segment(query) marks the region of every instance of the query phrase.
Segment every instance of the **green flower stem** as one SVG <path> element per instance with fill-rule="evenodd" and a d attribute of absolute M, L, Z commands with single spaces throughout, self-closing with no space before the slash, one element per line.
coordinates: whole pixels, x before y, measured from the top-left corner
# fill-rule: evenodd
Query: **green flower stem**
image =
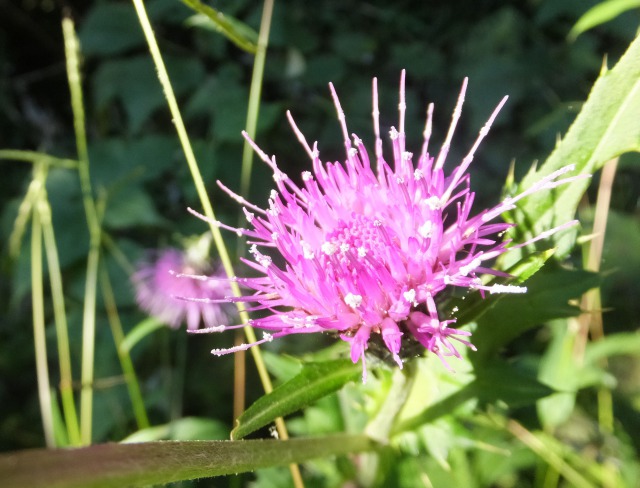
<path fill-rule="evenodd" d="M 402 370 L 396 368 L 393 373 L 392 382 L 385 399 L 376 415 L 368 424 L 365 429 L 365 435 L 385 446 L 389 443 L 392 428 L 407 400 L 415 382 L 417 361 L 413 361 L 404 365 Z M 378 477 L 380 465 L 380 454 L 372 452 L 362 454 L 358 478 L 360 484 L 365 487 L 375 486 L 378 481 Z"/>
<path fill-rule="evenodd" d="M 265 0 L 258 39 L 257 50 L 254 61 L 248 106 L 246 129 L 247 134 L 253 139 L 256 134 L 263 78 L 273 10 L 274 4 L 274 0 Z M 241 195 L 248 196 L 250 187 L 250 181 L 252 172 L 253 156 L 254 152 L 249 143 L 245 140 L 243 149 L 240 190 Z"/>
<path fill-rule="evenodd" d="M 257 131 L 261 94 L 266 56 L 268 45 L 274 4 L 274 0 L 266 0 L 264 4 L 256 52 L 253 65 L 252 79 L 250 89 L 246 125 L 246 131 L 253 140 Z M 238 351 L 234 356 L 234 418 L 238 418 L 245 409 L 245 379 L 246 351 Z M 248 197 L 249 193 L 252 170 L 254 152 L 249 143 L 245 139 L 243 149 L 240 188 L 240 194 Z M 243 238 L 238 238 L 237 254 L 242 256 L 244 249 L 244 242 Z M 241 332 L 237 330 L 234 345 L 239 345 L 242 341 Z"/>
<path fill-rule="evenodd" d="M 136 11 L 158 73 L 159 80 L 163 88 L 176 129 L 203 209 L 204 215 L 207 217 L 217 251 L 226 273 L 229 278 L 236 276 L 219 228 L 214 223 L 216 218 L 197 164 L 179 108 L 151 25 L 142 0 L 133 0 Z M 253 347 L 251 351 L 264 389 L 268 393 L 273 390 L 272 384 L 262 358 L 259 348 Z M 249 317 L 242 302 L 237 302 L 237 306 L 241 322 L 248 322 Z M 285 440 L 288 436 L 283 420 L 276 421 L 280 438 Z M 246 326 L 244 329 L 248 342 L 257 342 L 254 331 L 250 326 Z M 242 296 L 236 281 L 230 281 L 231 288 L 235 296 Z"/>
<path fill-rule="evenodd" d="M 36 369 L 40 407 L 45 439 L 47 447 L 55 447 L 53 423 L 52 403 L 48 369 L 45 330 L 42 255 L 42 229 L 38 213 L 34 212 L 32 218 L 31 253 L 32 304 Z"/>
<path fill-rule="evenodd" d="M 58 349 L 58 357 L 60 372 L 60 392 L 64 417 L 67 430 L 67 434 L 70 445 L 77 446 L 81 444 L 81 439 L 73 390 L 73 381 L 67 319 L 64 298 L 62 279 L 54 229 L 51 218 L 51 210 L 43 183 L 43 190 L 37 204 L 37 212 L 41 222 L 51 286 L 51 291 Z"/>
<path fill-rule="evenodd" d="M 78 169 L 90 240 L 87 264 L 84 299 L 83 322 L 81 389 L 81 416 L 80 425 L 82 443 L 91 444 L 95 338 L 95 323 L 98 270 L 100 258 L 100 252 L 101 230 L 91 186 L 82 89 L 79 65 L 79 46 L 73 21 L 67 16 L 62 22 L 65 48 L 67 74 L 69 83 L 79 166 Z"/>
<path fill-rule="evenodd" d="M 148 428 L 150 425 L 144 403 L 139 384 L 132 360 L 128 349 L 122 347 L 125 337 L 113 293 L 113 289 L 110 280 L 107 269 L 103 266 L 100 271 L 100 284 L 105 306 L 116 348 L 133 408 L 134 413 L 138 429 Z"/>

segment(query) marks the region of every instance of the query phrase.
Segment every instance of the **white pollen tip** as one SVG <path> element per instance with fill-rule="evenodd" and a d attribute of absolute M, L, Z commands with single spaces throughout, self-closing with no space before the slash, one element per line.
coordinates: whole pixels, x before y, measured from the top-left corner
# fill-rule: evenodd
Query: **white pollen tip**
<path fill-rule="evenodd" d="M 527 287 L 520 286 L 514 285 L 509 285 L 493 284 L 489 289 L 490 294 L 508 293 L 517 294 L 523 294 L 527 292 Z"/>
<path fill-rule="evenodd" d="M 356 308 L 361 305 L 363 299 L 361 295 L 351 294 L 353 293 L 349 293 L 345 296 L 344 300 L 347 305 L 353 308 Z"/>
<path fill-rule="evenodd" d="M 326 242 L 322 244 L 321 248 L 322 252 L 329 256 L 330 256 L 336 253 L 338 249 L 338 247 L 334 244 L 330 242 Z"/>

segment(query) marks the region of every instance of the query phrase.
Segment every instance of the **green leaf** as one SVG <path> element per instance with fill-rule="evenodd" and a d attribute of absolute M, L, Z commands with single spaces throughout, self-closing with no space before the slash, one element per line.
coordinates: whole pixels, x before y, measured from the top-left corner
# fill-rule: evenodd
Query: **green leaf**
<path fill-rule="evenodd" d="M 100 55 L 107 56 L 124 52 L 132 48 L 145 45 L 145 41 L 135 12 L 131 5 L 124 3 L 104 2 L 96 5 L 90 10 L 80 29 L 79 36 L 83 54 L 88 55 Z"/>
<path fill-rule="evenodd" d="M 149 317 L 136 325 L 126 336 L 120 345 L 121 352 L 124 353 L 129 354 L 135 345 L 148 335 L 157 330 L 166 326 L 167 325 L 153 317 Z"/>
<path fill-rule="evenodd" d="M 528 405 L 556 391 L 549 386 L 539 381 L 536 377 L 502 361 L 497 360 L 476 369 L 476 379 L 470 384 L 480 401 L 492 403 L 499 399 L 512 407 Z"/>
<path fill-rule="evenodd" d="M 373 450 L 377 444 L 363 435 L 336 435 L 314 438 L 301 438 L 284 441 L 274 440 L 224 441 L 171 441 L 131 444 L 105 444 L 76 449 L 38 449 L 0 455 L 0 477 L 4 488 L 28 487 L 33 488 L 84 488 L 101 487 L 144 486 L 198 478 L 235 474 L 272 466 L 279 466 L 302 462 L 317 458 Z"/>
<path fill-rule="evenodd" d="M 484 313 L 496 304 L 500 300 L 509 296 L 506 294 L 495 294 L 483 297 L 481 294 L 476 292 L 469 296 L 465 296 L 451 301 L 449 308 L 458 307 L 461 311 L 456 315 L 458 327 L 477 320 Z M 543 252 L 535 252 L 525 257 L 505 271 L 514 277 L 510 279 L 498 278 L 490 283 L 509 284 L 513 282 L 517 284 L 523 283 L 540 270 L 548 259 L 555 253 L 554 248 Z"/>
<path fill-rule="evenodd" d="M 571 30 L 568 36 L 570 40 L 574 40 L 582 33 L 597 26 L 607 22 L 617 17 L 627 11 L 636 8 L 640 8 L 640 0 L 609 0 L 600 3 L 594 6 L 581 16 Z"/>
<path fill-rule="evenodd" d="M 576 164 L 575 174 L 590 174 L 602 167 L 606 162 L 626 152 L 640 151 L 640 57 L 640 38 L 637 38 L 613 69 L 603 72 L 594 85 L 590 94 L 581 111 L 563 139 L 538 171 L 531 171 L 518 186 L 520 191 L 532 187 L 543 177 L 569 164 Z M 551 191 L 538 192 L 522 200 L 511 215 L 517 226 L 509 232 L 520 242 L 538 235 L 542 232 L 570 221 L 574 216 L 578 203 L 589 184 L 590 179 L 582 179 L 556 188 Z M 567 255 L 575 241 L 575 231 L 558 233 L 550 239 L 552 246 L 559 247 L 555 257 L 561 258 Z M 506 258 L 512 262 L 517 261 L 522 252 L 513 250 Z"/>
<path fill-rule="evenodd" d="M 619 333 L 608 336 L 603 339 L 587 343 L 585 354 L 585 363 L 595 364 L 599 360 L 618 355 L 633 355 L 640 356 L 640 333 L 634 332 Z"/>
<path fill-rule="evenodd" d="M 140 187 L 133 185 L 129 185 L 120 191 L 116 191 L 114 197 L 109 199 L 104 218 L 104 227 L 112 229 L 123 229 L 144 226 L 161 226 L 166 224 L 166 220 L 159 214 L 155 207 L 155 203 L 147 193 Z"/>
<path fill-rule="evenodd" d="M 164 108 L 166 103 L 161 89 L 157 82 L 157 75 L 152 61 L 147 54 L 129 58 L 106 61 L 99 67 L 94 80 L 94 91 L 95 101 L 100 109 L 104 109 L 111 102 L 121 102 L 128 117 L 131 131 L 135 133 L 141 129 L 143 125 L 157 109 Z M 195 59 L 175 56 L 163 56 L 170 77 L 173 88 L 177 96 L 189 93 L 199 86 L 205 75 L 203 63 Z"/>
<path fill-rule="evenodd" d="M 180 0 L 186 5 L 202 15 L 195 18 L 191 18 L 187 21 L 187 25 L 192 25 L 207 26 L 223 35 L 238 47 L 250 53 L 255 54 L 257 50 L 257 44 L 258 34 L 247 25 L 232 17 L 224 14 L 209 6 L 202 3 L 198 0 Z"/>
<path fill-rule="evenodd" d="M 347 383 L 358 379 L 362 372 L 362 365 L 354 365 L 351 361 L 343 359 L 319 363 L 308 363 L 304 365 L 300 373 L 293 378 L 259 399 L 252 405 L 238 418 L 237 423 L 231 434 L 232 439 L 240 439 L 275 420 L 275 419 L 299 410 L 305 406 L 339 389 Z"/>
<path fill-rule="evenodd" d="M 159 425 L 140 430 L 130 435 L 121 442 L 126 443 L 136 443 L 163 440 L 225 440 L 228 436 L 228 428 L 220 421 L 212 419 L 193 417 L 184 417 L 163 425 Z"/>
<path fill-rule="evenodd" d="M 548 265 L 526 282 L 527 293 L 516 295 L 509 295 L 500 300 L 479 319 L 477 330 L 473 333 L 472 341 L 479 351 L 469 357 L 476 364 L 492 356 L 503 346 L 527 330 L 537 325 L 553 319 L 575 316 L 579 313 L 579 307 L 569 304 L 570 300 L 580 297 L 583 293 L 599 284 L 599 275 L 582 270 L 571 270 L 556 266 Z"/>

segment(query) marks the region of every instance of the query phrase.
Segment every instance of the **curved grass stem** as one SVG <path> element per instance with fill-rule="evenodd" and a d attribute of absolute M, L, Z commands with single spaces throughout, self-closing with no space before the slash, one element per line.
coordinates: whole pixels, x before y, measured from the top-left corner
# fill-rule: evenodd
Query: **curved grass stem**
<path fill-rule="evenodd" d="M 218 254 L 228 277 L 233 278 L 235 274 L 230 257 L 219 228 L 211 223 L 217 221 L 209 198 L 192 148 L 164 62 L 145 8 L 142 0 L 132 0 L 137 14 L 162 86 L 179 139 L 199 198 L 205 215 L 210 223 L 210 228 Z M 253 347 L 251 351 L 264 390 L 268 393 L 272 391 L 273 387 L 259 348 Z M 288 434 L 284 422 L 281 418 L 276 420 L 276 426 L 281 439 L 288 439 Z M 246 323 L 250 320 L 243 304 L 238 301 L 237 306 L 240 320 Z M 257 339 L 253 330 L 250 326 L 245 326 L 244 331 L 248 342 L 256 342 Z M 241 296 L 240 288 L 235 281 L 230 280 L 232 291 L 235 296 Z"/>

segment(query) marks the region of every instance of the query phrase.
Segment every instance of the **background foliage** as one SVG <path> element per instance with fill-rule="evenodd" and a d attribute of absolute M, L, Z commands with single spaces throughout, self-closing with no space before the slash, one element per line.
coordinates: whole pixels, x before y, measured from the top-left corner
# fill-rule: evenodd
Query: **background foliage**
<path fill-rule="evenodd" d="M 311 2 L 285 0 L 276 4 L 266 68 L 257 139 L 264 151 L 277 155 L 279 164 L 293 177 L 309 164 L 284 120 L 289 109 L 308 139 L 320 141 L 324 159 L 342 159 L 343 147 L 326 83 L 335 84 L 352 131 L 372 143 L 370 78 L 379 78 L 383 124 L 396 123 L 398 74 L 403 67 L 408 71 L 407 129 L 410 147 L 420 140 L 427 101 L 436 102 L 434 139 L 441 141 L 462 77 L 470 76 L 470 87 L 451 157 L 459 156 L 467 149 L 492 108 L 505 93 L 511 97 L 471 168 L 480 205 L 493 203 L 502 188 L 512 159 L 516 161 L 516 175 L 522 176 L 534 161 L 545 159 L 578 112 L 602 66 L 604 55 L 612 66 L 637 33 L 640 16 L 634 9 L 569 41 L 567 36 L 578 19 L 596 2 L 572 0 L 488 1 Z M 60 25 L 61 11 L 68 10 L 77 22 L 82 50 L 91 173 L 94 187 L 106 198 L 104 229 L 128 262 L 135 262 L 145 249 L 180 243 L 180 237 L 205 232 L 203 224 L 184 210 L 199 205 L 133 7 L 128 1 L 68 2 L 3 0 L 0 7 L 0 147 L 37 150 L 61 157 L 73 157 L 75 145 Z M 541 468 L 531 447 L 525 449 L 510 418 L 531 429 L 545 428 L 551 446 L 629 466 L 624 479 L 633 479 L 638 446 L 639 354 L 615 354 L 604 378 L 589 376 L 589 364 L 571 387 L 562 375 L 563 327 L 554 322 L 541 326 L 543 317 L 499 352 L 505 362 L 518 357 L 521 372 L 543 372 L 546 384 L 578 394 L 561 397 L 545 411 L 567 412 L 554 419 L 544 415 L 545 407 L 531 403 L 544 393 L 533 391 L 526 402 L 513 401 L 507 396 L 461 422 L 441 418 L 403 438 L 401 452 L 415 454 L 395 464 L 391 453 L 379 474 L 400 486 L 410 486 L 426 472 L 434 486 L 533 486 Z M 220 221 L 236 222 L 238 207 L 216 188 L 216 178 L 235 190 L 239 187 L 242 140 L 253 57 L 214 32 L 187 23 L 193 12 L 176 0 L 152 0 L 146 3 L 205 178 Z M 0 182 L 0 311 L 0 450 L 13 450 L 43 445 L 36 387 L 30 304 L 28 233 L 18 258 L 9 256 L 9 237 L 32 170 L 28 164 L 3 161 Z M 232 385 L 215 379 L 231 376 L 231 358 L 212 358 L 209 349 L 230 345 L 231 336 L 191 337 L 166 329 L 149 336 L 134 348 L 133 356 L 153 425 L 181 419 L 183 430 L 169 433 L 179 438 L 227 439 L 232 426 Z M 640 173 L 637 154 L 621 160 L 614 185 L 601 282 L 605 335 L 639 329 L 640 227 L 637 220 Z M 67 298 L 72 356 L 79 359 L 85 260 L 88 238 L 76 175 L 52 168 L 47 181 Z M 121 440 L 136 429 L 105 314 L 99 312 L 93 441 Z M 351 387 L 325 398 L 289 423 L 295 434 L 338 432 L 362 424 L 362 418 L 345 427 L 340 407 L 345 398 L 361 402 L 363 393 Z M 125 266 L 106 254 L 124 327 L 128 330 L 145 318 L 135 305 Z M 615 434 L 599 431 L 593 406 L 599 384 L 611 385 L 617 421 Z M 320 486 L 332 486 L 350 476 L 348 463 L 319 461 L 309 467 L 309 478 Z M 216 1 L 215 8 L 258 29 L 262 5 L 253 1 Z M 332 342 L 316 336 L 273 343 L 269 350 L 299 355 Z M 452 381 L 456 387 L 523 383 L 523 376 L 472 378 L 461 370 Z M 271 189 L 269 172 L 263 165 L 255 164 L 250 200 L 263 203 Z M 275 378 L 291 378 L 297 367 L 274 354 L 266 356 Z M 279 486 L 280 471 L 263 470 L 255 477 L 258 486 Z M 587 278 L 550 270 L 556 282 L 583 283 Z M 581 206 L 580 219 L 589 227 L 593 189 Z M 256 400 L 261 390 L 250 367 L 249 400 Z M 383 375 L 366 392 L 385 391 L 391 380 Z M 55 336 L 50 326 L 49 360 L 55 363 Z M 430 381 L 441 372 L 421 371 L 416 381 Z M 510 301 L 501 312 L 517 314 L 521 305 Z M 470 413 L 474 407 L 461 401 L 457 408 Z M 482 319 L 489 326 L 494 309 Z M 477 449 L 485 440 L 492 448 Z M 570 258 L 580 264 L 579 251 Z M 575 299 L 585 290 L 577 286 Z M 234 236 L 227 236 L 234 250 Z"/>

